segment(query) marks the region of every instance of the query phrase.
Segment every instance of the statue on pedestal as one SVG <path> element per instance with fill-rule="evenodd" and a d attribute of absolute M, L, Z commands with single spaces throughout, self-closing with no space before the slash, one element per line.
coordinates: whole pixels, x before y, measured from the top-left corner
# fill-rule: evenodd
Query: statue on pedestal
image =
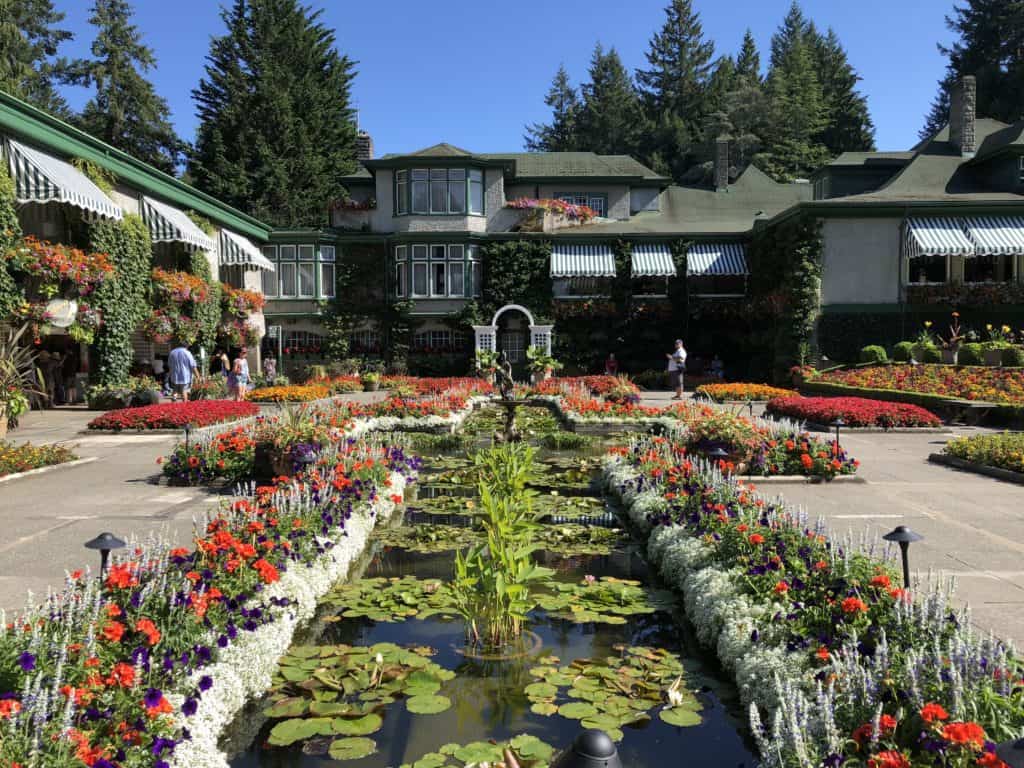
<path fill-rule="evenodd" d="M 512 376 L 512 366 L 504 351 L 500 351 L 497 362 L 496 380 L 502 399 L 509 400 L 514 399 L 514 382 Z"/>

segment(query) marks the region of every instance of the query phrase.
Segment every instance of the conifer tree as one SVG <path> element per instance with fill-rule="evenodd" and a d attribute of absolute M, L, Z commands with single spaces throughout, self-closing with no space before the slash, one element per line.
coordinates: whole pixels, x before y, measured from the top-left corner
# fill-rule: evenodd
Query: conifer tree
<path fill-rule="evenodd" d="M 641 131 L 642 114 L 636 89 L 616 50 L 612 48 L 605 52 L 600 43 L 595 46 L 589 70 L 589 81 L 581 86 L 583 100 L 579 122 L 579 145 L 581 149 L 603 154 L 634 154 Z"/>
<path fill-rule="evenodd" d="M 228 30 L 212 41 L 203 78 L 194 93 L 200 126 L 188 170 L 197 187 L 268 222 L 276 225 L 317 226 L 325 224 L 328 206 L 342 186 L 341 178 L 355 170 L 355 126 L 350 94 L 354 70 L 352 61 L 336 51 L 334 32 L 320 22 L 321 14 L 293 0 L 237 0 L 221 13 Z"/>
<path fill-rule="evenodd" d="M 748 28 L 745 32 L 740 52 L 737 57 L 735 69 L 737 77 L 760 83 L 761 78 L 760 67 L 761 67 L 760 56 L 751 30 Z"/>
<path fill-rule="evenodd" d="M 552 109 L 552 120 L 550 124 L 537 123 L 527 126 L 524 141 L 527 151 L 573 151 L 579 149 L 578 128 L 581 106 L 579 96 L 576 90 L 571 84 L 564 65 L 560 65 L 544 103 Z"/>
<path fill-rule="evenodd" d="M 174 174 L 185 147 L 174 130 L 167 102 L 157 94 L 152 84 L 142 75 L 157 65 L 152 49 L 143 44 L 138 28 L 131 22 L 133 10 L 126 0 L 95 0 L 89 22 L 98 29 L 91 49 L 93 60 L 81 60 L 72 65 L 69 72 L 69 80 L 79 85 L 95 87 L 95 95 L 73 121 L 82 129 L 102 140 L 161 170 Z"/>
<path fill-rule="evenodd" d="M 855 89 L 861 79 L 849 62 L 847 54 L 834 30 L 830 28 L 824 36 L 812 31 L 809 38 L 816 62 L 817 74 L 822 86 L 822 94 L 826 113 L 827 125 L 817 138 L 833 156 L 848 151 L 874 151 L 874 125 L 870 116 L 865 96 Z"/>
<path fill-rule="evenodd" d="M 66 117 L 69 113 L 66 102 L 55 87 L 63 80 L 66 62 L 58 57 L 60 45 L 72 38 L 72 33 L 59 27 L 66 14 L 54 10 L 52 0 L 0 0 L 0 89 L 60 117 Z"/>

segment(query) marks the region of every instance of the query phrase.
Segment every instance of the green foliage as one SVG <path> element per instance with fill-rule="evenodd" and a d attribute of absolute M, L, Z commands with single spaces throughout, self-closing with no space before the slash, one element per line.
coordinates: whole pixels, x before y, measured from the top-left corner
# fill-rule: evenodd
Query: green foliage
<path fill-rule="evenodd" d="M 531 240 L 518 240 L 503 242 L 491 242 L 482 246 L 484 269 L 484 283 L 479 311 L 488 318 L 505 304 L 519 304 L 528 308 L 538 317 L 549 316 L 551 311 L 552 289 L 549 268 L 551 249 L 550 243 Z"/>
<path fill-rule="evenodd" d="M 15 189 L 13 180 L 8 173 L 6 163 L 0 163 L 0 257 L 20 239 L 21 233 L 15 202 Z M 25 296 L 8 270 L 6 261 L 0 258 L 0 320 L 6 319 Z"/>
<path fill-rule="evenodd" d="M 908 341 L 901 341 L 893 346 L 893 350 L 892 359 L 897 362 L 909 362 L 912 358 L 913 343 Z"/>
<path fill-rule="evenodd" d="M 859 362 L 864 363 L 882 363 L 887 362 L 888 358 L 884 347 L 876 345 L 870 345 L 861 349 L 859 355 Z"/>
<path fill-rule="evenodd" d="M 564 65 L 560 65 L 544 101 L 552 110 L 552 121 L 550 125 L 537 123 L 527 126 L 524 141 L 527 151 L 548 152 L 575 151 L 581 149 L 578 124 L 580 116 L 581 106 L 580 99 L 576 89 L 572 87 Z"/>
<path fill-rule="evenodd" d="M 82 158 L 77 157 L 72 159 L 72 165 L 84 175 L 106 194 L 110 194 L 114 190 L 117 179 L 112 172 L 93 162 Z"/>
<path fill-rule="evenodd" d="M 69 110 L 57 87 L 66 74 L 67 62 L 58 56 L 60 45 L 73 37 L 72 32 L 59 28 L 66 15 L 55 10 L 52 0 L 0 0 L 0 90 L 26 101 L 59 117 L 68 117 Z"/>
<path fill-rule="evenodd" d="M 321 22 L 322 11 L 315 11 L 296 0 L 238 0 L 221 12 L 227 30 L 211 41 L 204 76 L 193 95 L 197 103 L 199 128 L 194 152 L 190 158 L 189 172 L 198 188 L 264 221 L 287 227 L 325 225 L 328 206 L 343 186 L 342 178 L 355 169 L 356 130 L 350 95 L 355 63 L 338 53 L 335 33 Z"/>
<path fill-rule="evenodd" d="M 583 102 L 579 118 L 579 141 L 581 147 L 599 154 L 635 154 L 644 118 L 637 92 L 630 76 L 616 50 L 612 47 L 607 53 L 599 42 L 593 52 L 588 74 L 590 79 L 581 88 Z"/>
<path fill-rule="evenodd" d="M 550 355 L 545 352 L 542 348 L 531 345 L 527 349 L 526 354 L 529 368 L 532 372 L 541 373 L 548 371 L 559 371 L 563 366 L 560 362 Z"/>
<path fill-rule="evenodd" d="M 221 287 L 219 282 L 213 279 L 211 269 L 205 253 L 200 251 L 193 251 L 190 255 L 189 273 L 204 280 L 210 287 L 210 293 L 207 301 L 194 305 L 194 319 L 198 322 L 199 334 L 196 343 L 204 347 L 208 352 L 212 352 L 217 345 L 217 338 L 218 326 L 221 320 Z"/>
<path fill-rule="evenodd" d="M 1024 348 L 1018 347 L 1010 347 L 1003 350 L 1002 359 L 1003 366 L 1012 367 L 1024 367 Z"/>
<path fill-rule="evenodd" d="M 186 210 L 185 215 L 202 231 L 207 235 L 212 237 L 216 231 L 214 224 L 207 218 L 192 210 Z"/>
<path fill-rule="evenodd" d="M 101 385 L 122 385 L 128 380 L 133 354 L 131 335 L 149 313 L 150 274 L 152 245 L 148 228 L 138 215 L 127 215 L 122 222 L 106 220 L 93 224 L 89 231 L 89 246 L 92 251 L 108 254 L 115 268 L 115 277 L 104 284 L 91 298 L 103 316 L 103 324 L 97 334 L 93 347 L 95 358 L 91 383 Z"/>
<path fill-rule="evenodd" d="M 961 348 L 958 355 L 958 363 L 961 365 L 982 365 L 984 359 L 982 343 L 966 343 Z"/>

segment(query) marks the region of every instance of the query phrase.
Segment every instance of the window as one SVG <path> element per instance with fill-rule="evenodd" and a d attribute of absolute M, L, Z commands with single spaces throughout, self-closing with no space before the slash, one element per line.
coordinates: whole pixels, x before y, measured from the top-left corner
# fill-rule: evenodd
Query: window
<path fill-rule="evenodd" d="M 447 247 L 444 245 L 433 245 L 430 249 L 430 256 L 431 260 L 445 260 L 447 256 Z"/>
<path fill-rule="evenodd" d="M 427 245 L 412 245 L 412 258 L 415 260 L 422 260 L 427 258 Z"/>
<path fill-rule="evenodd" d="M 396 172 L 396 212 L 401 215 L 408 213 L 408 171 L 401 170 Z"/>
<path fill-rule="evenodd" d="M 407 296 L 407 277 L 408 273 L 407 256 L 407 246 L 397 246 L 395 252 L 396 256 L 395 285 L 396 296 L 402 298 Z"/>
<path fill-rule="evenodd" d="M 554 279 L 552 283 L 553 297 L 558 298 L 601 297 L 611 296 L 612 278 L 585 277 L 577 277 L 575 278 L 566 278 Z"/>
<path fill-rule="evenodd" d="M 1014 257 L 1007 255 L 984 255 L 964 259 L 964 283 L 987 283 L 1010 282 L 1014 277 Z"/>
<path fill-rule="evenodd" d="M 294 261 L 296 258 L 296 245 L 281 245 L 279 251 L 280 259 L 283 261 Z"/>
<path fill-rule="evenodd" d="M 465 265 L 463 261 L 450 261 L 448 264 L 449 275 L 448 279 L 449 291 L 449 295 L 455 297 L 460 297 L 464 295 L 465 275 Z"/>
<path fill-rule="evenodd" d="M 909 258 L 909 272 L 908 283 L 913 284 L 946 283 L 948 276 L 948 258 L 944 256 L 928 255 Z"/>
<path fill-rule="evenodd" d="M 452 168 L 396 170 L 395 179 L 395 215 L 403 215 L 407 213 L 441 215 L 470 213 L 478 215 L 484 214 L 483 171 L 479 169 Z"/>
<path fill-rule="evenodd" d="M 413 350 L 421 352 L 459 352 L 466 346 L 466 336 L 461 332 L 454 332 L 448 329 L 419 330 L 414 334 L 413 343 Z"/>
<path fill-rule="evenodd" d="M 746 294 L 746 277 L 739 275 L 696 275 L 688 277 L 688 287 L 692 295 L 729 297 L 742 296 Z"/>
<path fill-rule="evenodd" d="M 281 297 L 296 297 L 296 264 L 292 263 L 278 263 L 278 271 Z"/>
<path fill-rule="evenodd" d="M 299 263 L 298 270 L 299 296 L 303 298 L 311 298 L 315 296 L 315 279 L 316 269 L 314 264 L 310 263 Z"/>
<path fill-rule="evenodd" d="M 401 297 L 407 296 L 408 280 L 411 280 L 411 297 L 416 298 L 460 298 L 480 295 L 480 264 L 476 259 L 476 247 L 459 244 L 417 244 L 409 246 L 403 245 L 395 247 L 395 295 Z M 407 258 L 411 252 L 411 263 Z"/>
<path fill-rule="evenodd" d="M 298 248 L 298 259 L 304 261 L 310 261 L 314 260 L 315 254 L 315 249 L 313 245 L 300 245 Z"/>
<path fill-rule="evenodd" d="M 262 288 L 263 292 L 266 297 L 276 297 L 278 294 L 278 284 L 279 278 L 276 271 L 262 270 Z M 276 262 L 276 247 L 271 245 L 262 247 L 262 254 L 272 263 Z"/>
<path fill-rule="evenodd" d="M 335 246 L 323 245 L 321 247 L 320 260 L 326 262 L 334 262 L 336 259 L 336 251 Z"/>
<path fill-rule="evenodd" d="M 412 262 L 412 297 L 425 297 L 429 295 L 428 290 L 428 265 L 424 262 Z"/>
<path fill-rule="evenodd" d="M 558 195 L 558 199 L 576 205 L 590 207 L 598 217 L 605 217 L 607 209 L 607 196 L 602 194 L 574 193 L 566 193 Z"/>
<path fill-rule="evenodd" d="M 318 334 L 304 331 L 299 331 L 289 330 L 285 335 L 283 341 L 284 353 L 290 355 L 317 354 L 321 352 L 323 342 L 323 338 Z"/>
<path fill-rule="evenodd" d="M 471 169 L 469 172 L 469 185 L 470 189 L 469 200 L 469 212 L 472 214 L 484 214 L 483 195 L 483 172 L 479 169 Z"/>
<path fill-rule="evenodd" d="M 333 263 L 323 262 L 320 265 L 320 291 L 321 298 L 333 298 L 335 295 L 335 266 Z"/>
<path fill-rule="evenodd" d="M 520 331 L 502 331 L 499 335 L 499 350 L 504 351 L 509 361 L 514 364 L 522 362 L 525 358 L 524 349 L 525 334 Z"/>
<path fill-rule="evenodd" d="M 381 343 L 381 337 L 379 331 L 372 329 L 363 329 L 354 331 L 350 335 L 350 343 L 352 352 L 358 354 L 375 353 L 380 351 Z"/>
<path fill-rule="evenodd" d="M 631 280 L 632 285 L 631 287 L 633 296 L 667 296 L 668 290 L 668 277 L 652 277 L 635 278 Z"/>
<path fill-rule="evenodd" d="M 1024 156 L 1021 156 L 1018 161 L 1018 176 L 1020 184 L 1024 184 Z"/>
<path fill-rule="evenodd" d="M 445 262 L 431 263 L 431 295 L 434 296 L 442 297 L 447 295 L 447 266 Z"/>

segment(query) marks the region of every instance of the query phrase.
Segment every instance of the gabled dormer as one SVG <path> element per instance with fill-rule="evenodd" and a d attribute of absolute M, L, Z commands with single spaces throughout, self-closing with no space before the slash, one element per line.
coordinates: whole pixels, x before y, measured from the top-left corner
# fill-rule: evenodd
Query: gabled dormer
<path fill-rule="evenodd" d="M 994 190 L 1024 194 L 1024 119 L 992 133 L 983 140 L 971 164 L 976 177 L 980 181 L 984 181 L 988 187 Z"/>

